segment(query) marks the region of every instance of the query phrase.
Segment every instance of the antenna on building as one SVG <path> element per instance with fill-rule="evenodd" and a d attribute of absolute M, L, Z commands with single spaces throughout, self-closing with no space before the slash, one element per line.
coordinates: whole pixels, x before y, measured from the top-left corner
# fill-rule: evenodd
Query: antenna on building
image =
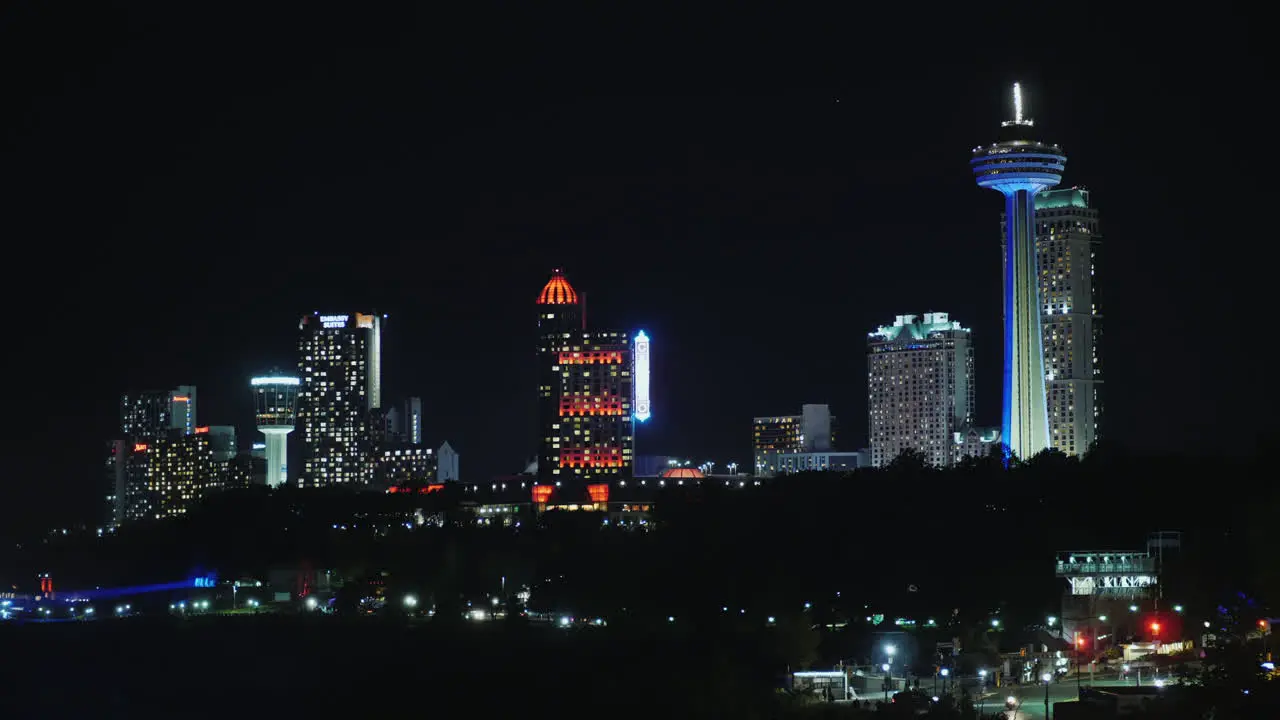
<path fill-rule="evenodd" d="M 585 332 L 587 328 L 586 319 L 586 302 L 587 296 L 585 292 L 581 292 L 580 312 L 581 320 L 581 329 Z"/>
<path fill-rule="evenodd" d="M 1014 82 L 1013 87 L 1014 120 L 1002 122 L 1002 126 L 1021 125 L 1029 126 L 1034 126 L 1034 121 L 1029 118 L 1024 119 L 1023 114 L 1023 104 L 1022 93 L 1020 83 Z"/>

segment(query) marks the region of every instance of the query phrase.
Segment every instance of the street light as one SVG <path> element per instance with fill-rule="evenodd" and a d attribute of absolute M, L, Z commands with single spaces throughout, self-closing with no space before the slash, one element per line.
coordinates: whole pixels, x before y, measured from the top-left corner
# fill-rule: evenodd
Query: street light
<path fill-rule="evenodd" d="M 895 654 L 896 650 L 895 646 L 890 644 L 884 645 L 884 650 L 887 656 L 891 657 Z"/>
<path fill-rule="evenodd" d="M 1044 673 L 1041 678 L 1044 684 L 1045 690 L 1045 698 L 1044 702 L 1045 708 L 1045 715 L 1046 719 L 1050 717 L 1049 692 L 1050 683 L 1052 679 L 1052 675 L 1048 673 Z"/>

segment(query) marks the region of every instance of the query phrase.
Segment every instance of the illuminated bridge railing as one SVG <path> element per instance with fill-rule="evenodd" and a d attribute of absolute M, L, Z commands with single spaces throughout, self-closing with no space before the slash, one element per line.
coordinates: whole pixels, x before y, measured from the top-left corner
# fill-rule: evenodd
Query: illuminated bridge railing
<path fill-rule="evenodd" d="M 1150 557 L 1139 557 L 1130 559 L 1114 560 L 1107 562 L 1079 562 L 1057 561 L 1056 573 L 1058 577 L 1097 574 L 1150 573 L 1154 573 L 1156 569 L 1155 559 Z"/>

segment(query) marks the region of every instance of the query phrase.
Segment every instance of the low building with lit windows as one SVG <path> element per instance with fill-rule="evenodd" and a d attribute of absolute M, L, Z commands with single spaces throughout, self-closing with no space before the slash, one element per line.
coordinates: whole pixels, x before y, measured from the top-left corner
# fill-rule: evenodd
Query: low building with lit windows
<path fill-rule="evenodd" d="M 777 458 L 782 453 L 830 453 L 835 444 L 836 420 L 827 404 L 803 404 L 800 414 L 794 415 L 757 417 L 753 419 L 752 438 L 752 451 L 755 475 L 767 477 L 778 473 Z"/>
<path fill-rule="evenodd" d="M 375 482 L 381 487 L 390 487 L 429 484 L 435 484 L 437 477 L 437 464 L 435 452 L 431 447 L 401 443 L 382 448 L 376 457 Z"/>

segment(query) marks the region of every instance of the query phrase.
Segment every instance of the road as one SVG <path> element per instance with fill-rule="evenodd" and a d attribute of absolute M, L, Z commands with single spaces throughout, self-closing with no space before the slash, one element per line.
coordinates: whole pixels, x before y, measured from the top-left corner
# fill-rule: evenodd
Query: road
<path fill-rule="evenodd" d="M 1012 697 L 1019 699 L 1016 710 L 1004 713 L 1009 720 L 1047 720 L 1045 709 L 1045 686 L 1020 686 L 1000 689 L 999 693 L 986 698 L 986 706 L 1004 707 L 1005 698 Z M 1051 684 L 1049 688 L 1049 699 L 1050 707 L 1057 702 L 1074 700 L 1078 697 L 1077 686 L 1073 678 L 1064 681 Z M 1092 685 L 1099 688 L 1132 685 L 1134 681 L 1096 680 Z"/>

